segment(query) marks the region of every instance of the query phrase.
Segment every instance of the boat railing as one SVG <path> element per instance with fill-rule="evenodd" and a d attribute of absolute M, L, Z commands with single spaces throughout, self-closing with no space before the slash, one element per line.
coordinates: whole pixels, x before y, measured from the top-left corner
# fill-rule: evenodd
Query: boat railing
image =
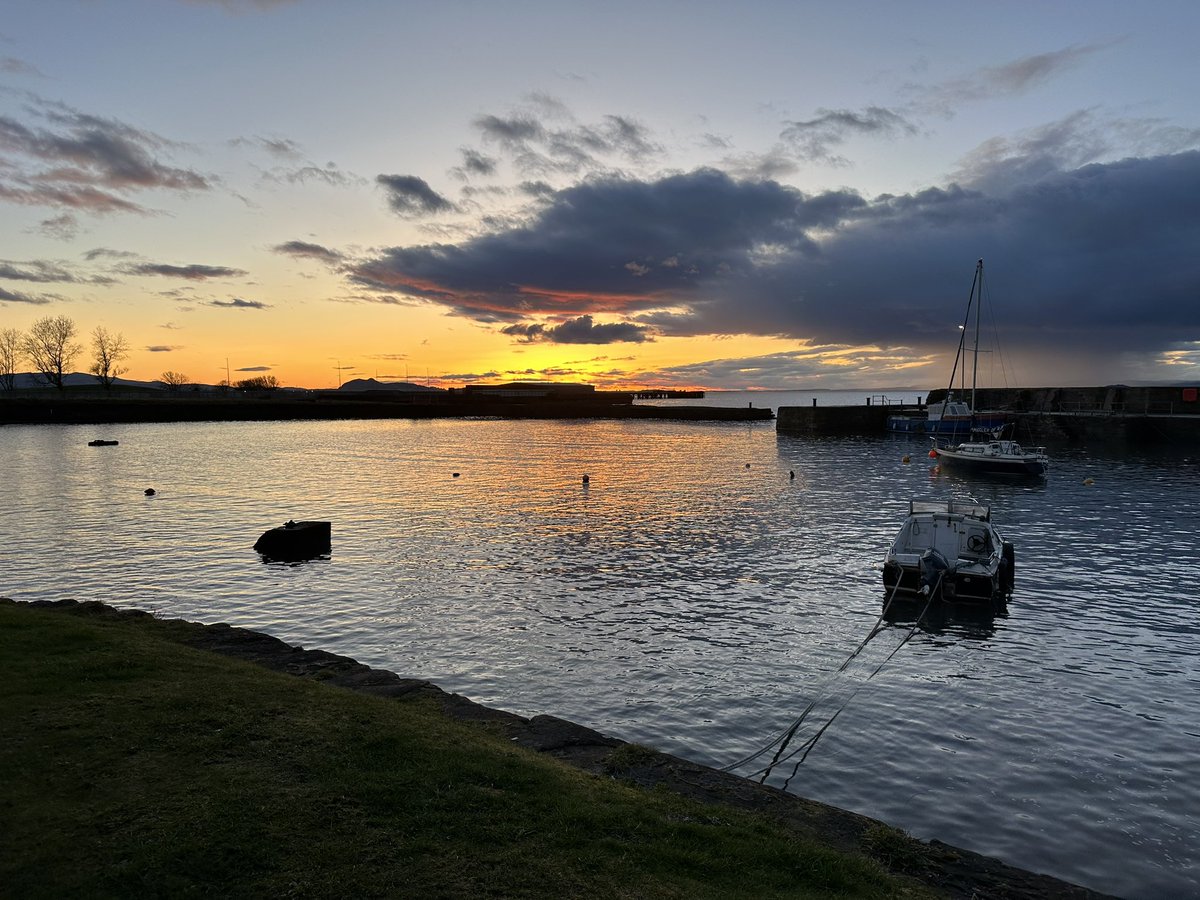
<path fill-rule="evenodd" d="M 919 401 L 915 404 L 902 398 L 889 397 L 883 394 L 875 394 L 867 398 L 867 406 L 884 406 L 907 407 L 921 407 Z"/>

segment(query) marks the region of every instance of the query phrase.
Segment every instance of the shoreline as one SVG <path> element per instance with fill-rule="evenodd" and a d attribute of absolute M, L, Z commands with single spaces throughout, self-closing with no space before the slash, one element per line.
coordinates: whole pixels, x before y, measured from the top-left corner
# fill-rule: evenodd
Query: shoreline
<path fill-rule="evenodd" d="M 397 701 L 420 699 L 434 702 L 447 719 L 498 729 L 510 742 L 534 753 L 544 754 L 597 777 L 612 778 L 647 789 L 664 789 L 693 800 L 755 812 L 782 823 L 797 833 L 838 851 L 867 856 L 890 870 L 912 878 L 945 895 L 955 897 L 1102 898 L 1106 895 L 937 841 L 921 842 L 868 817 L 807 799 L 753 781 L 605 735 L 575 723 L 544 714 L 527 718 L 476 703 L 460 695 L 448 693 L 428 681 L 366 666 L 349 657 L 288 644 L 267 634 L 224 624 L 204 624 L 171 618 L 166 620 L 181 631 L 180 645 L 215 653 L 289 675 Z M 116 619 L 154 618 L 153 614 L 139 609 L 121 609 L 95 601 L 60 600 L 23 603 L 0 597 L 0 603 L 27 606 L 85 618 Z M 882 830 L 895 835 L 895 841 L 871 840 Z"/>
<path fill-rule="evenodd" d="M 393 399 L 324 396 L 299 398 L 261 397 L 176 397 L 172 398 L 74 397 L 68 393 L 62 396 L 30 397 L 0 397 L 0 424 L 126 424 L 141 423 L 380 419 L 494 418 L 509 419 L 650 419 L 728 422 L 771 421 L 775 415 L 767 408 L 637 405 L 600 396 L 590 399 L 495 400 L 472 398 L 429 398 L 424 395 L 406 395 Z"/>

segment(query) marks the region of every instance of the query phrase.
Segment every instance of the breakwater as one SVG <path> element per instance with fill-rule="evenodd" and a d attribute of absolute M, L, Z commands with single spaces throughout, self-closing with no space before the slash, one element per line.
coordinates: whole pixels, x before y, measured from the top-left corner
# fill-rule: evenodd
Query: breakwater
<path fill-rule="evenodd" d="M 1136 444 L 1179 444 L 1200 439 L 1200 392 L 1195 388 L 1176 386 L 1131 387 L 1119 385 L 1098 387 L 1054 387 L 1019 389 L 977 389 L 975 407 L 979 410 L 1002 410 L 1015 428 L 1016 435 L 1024 442 Z M 868 404 L 852 407 L 783 407 L 778 410 L 777 429 L 780 433 L 816 436 L 880 435 L 887 432 L 887 418 L 892 415 L 922 415 L 925 407 Z M 927 402 L 937 402 L 945 398 L 946 390 L 931 390 Z"/>
<path fill-rule="evenodd" d="M 664 419 L 682 421 L 760 421 L 774 418 L 770 410 L 697 406 L 663 407 L 633 404 L 629 394 L 613 396 L 598 392 L 587 397 L 519 399 L 418 394 L 386 397 L 319 394 L 290 397 L 271 396 L 189 397 L 119 397 L 59 395 L 0 399 L 0 424 L 88 424 L 170 422 L 466 418 L 483 417 L 527 419 L 603 418 L 608 419 Z"/>

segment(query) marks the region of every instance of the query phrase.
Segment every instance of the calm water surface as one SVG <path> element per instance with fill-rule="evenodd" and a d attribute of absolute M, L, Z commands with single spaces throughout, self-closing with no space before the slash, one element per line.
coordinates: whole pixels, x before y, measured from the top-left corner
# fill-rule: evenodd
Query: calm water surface
<path fill-rule="evenodd" d="M 1042 483 L 974 483 L 931 472 L 921 442 L 777 437 L 773 424 L 719 425 L 660 422 L 443 422 L 244 423 L 1 428 L 0 594 L 19 599 L 96 599 L 204 622 L 224 621 L 344 654 L 523 715 L 549 713 L 708 764 L 725 767 L 762 747 L 818 699 L 797 743 L 847 705 L 801 766 L 794 757 L 772 771 L 771 782 L 908 830 L 1125 897 L 1200 895 L 1200 781 L 1194 774 L 1200 743 L 1200 622 L 1196 543 L 1200 514 L 1198 459 L 1175 455 L 1101 455 L 1058 449 L 1051 476 Z M 841 676 L 832 674 L 868 633 L 882 606 L 879 564 L 912 499 L 953 495 L 991 502 L 998 527 L 1017 547 L 1017 591 L 1006 617 L 915 631 L 901 622 L 884 630 Z M 299 565 L 266 564 L 250 548 L 260 532 L 291 518 L 334 521 L 332 557 Z M 87 448 L 95 436 L 120 440 L 119 447 Z"/>

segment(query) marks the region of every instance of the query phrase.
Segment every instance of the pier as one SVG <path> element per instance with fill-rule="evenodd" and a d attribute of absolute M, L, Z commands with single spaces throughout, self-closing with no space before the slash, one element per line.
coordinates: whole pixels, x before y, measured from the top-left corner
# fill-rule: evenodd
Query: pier
<path fill-rule="evenodd" d="M 1017 438 L 1024 442 L 1138 444 L 1180 444 L 1200 441 L 1200 388 L 1185 386 L 1134 387 L 1117 385 L 1098 387 L 1056 387 L 1021 389 L 993 388 L 976 390 L 977 411 L 1002 410 L 1014 425 Z M 861 406 L 839 407 L 781 407 L 777 414 L 777 432 L 806 436 L 880 436 L 887 433 L 887 417 L 900 414 L 919 415 L 925 406 L 905 406 L 874 402 L 868 397 Z M 945 398 L 945 389 L 931 391 L 926 401 L 935 403 Z"/>

